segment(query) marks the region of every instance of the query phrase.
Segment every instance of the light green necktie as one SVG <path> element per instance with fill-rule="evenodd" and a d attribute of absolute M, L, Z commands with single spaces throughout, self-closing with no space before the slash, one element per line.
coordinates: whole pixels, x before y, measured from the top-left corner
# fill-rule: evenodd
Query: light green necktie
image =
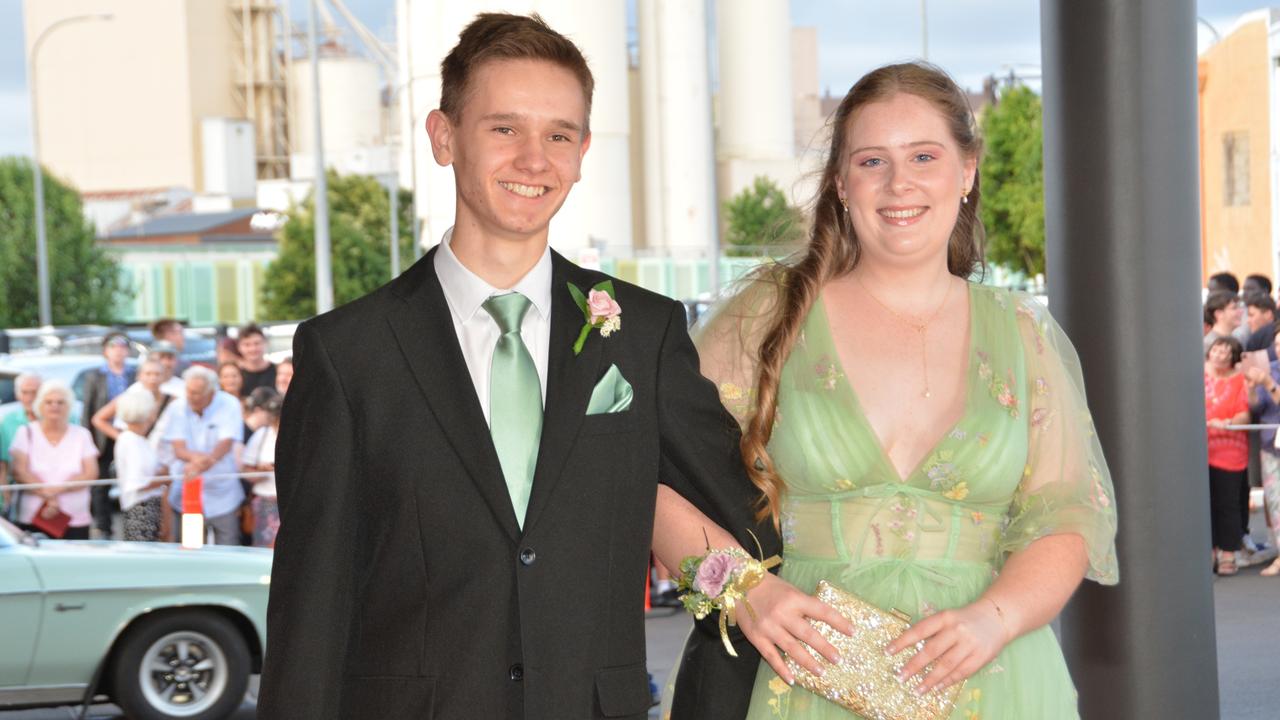
<path fill-rule="evenodd" d="M 490 297 L 482 306 L 493 317 L 501 333 L 493 354 L 490 369 L 490 430 L 519 525 L 523 527 L 536 465 L 543 415 L 540 381 L 534 362 L 521 336 L 522 321 L 532 302 L 517 292 Z"/>

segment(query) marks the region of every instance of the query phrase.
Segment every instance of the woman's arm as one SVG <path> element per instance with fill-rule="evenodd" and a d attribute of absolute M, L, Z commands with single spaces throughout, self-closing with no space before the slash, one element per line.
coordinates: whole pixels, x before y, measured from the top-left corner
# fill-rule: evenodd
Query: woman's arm
<path fill-rule="evenodd" d="M 114 398 L 92 415 L 91 421 L 92 427 L 114 441 L 118 439 L 120 432 L 113 424 L 115 415 L 116 401 Z"/>
<path fill-rule="evenodd" d="M 852 624 L 830 606 L 800 591 L 770 572 L 759 585 L 747 592 L 746 597 L 757 617 L 748 612 L 737 612 L 738 626 L 779 676 L 790 683 L 795 681 L 778 650 L 784 651 L 806 669 L 821 674 L 821 665 L 800 643 L 807 644 L 832 662 L 839 662 L 838 652 L 808 623 L 808 617 L 822 621 L 849 635 L 854 633 Z M 710 548 L 742 547 L 728 532 L 715 524 L 680 494 L 660 483 L 656 506 L 653 551 L 660 562 L 678 577 L 680 564 L 684 557 L 702 555 Z M 755 555 L 754 549 L 742 548 Z"/>
<path fill-rule="evenodd" d="M 920 685 L 921 692 L 951 685 L 966 679 L 993 659 L 1012 640 L 1051 621 L 1061 610 L 1084 578 L 1088 563 L 1084 540 L 1077 534 L 1057 534 L 1039 539 L 1009 557 L 999 576 L 978 600 L 964 607 L 940 612 L 920 621 L 888 646 L 893 654 L 924 640 L 924 648 L 904 666 L 902 677 L 918 674 L 930 663 L 936 664 Z"/>
<path fill-rule="evenodd" d="M 25 451 L 10 448 L 11 467 L 13 475 L 14 484 L 24 485 L 40 483 L 39 478 L 35 477 L 30 471 L 29 459 Z"/>

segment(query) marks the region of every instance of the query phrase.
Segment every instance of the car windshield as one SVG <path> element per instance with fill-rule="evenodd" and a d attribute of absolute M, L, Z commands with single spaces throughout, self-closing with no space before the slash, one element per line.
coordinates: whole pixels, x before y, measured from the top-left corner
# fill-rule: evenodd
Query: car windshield
<path fill-rule="evenodd" d="M 16 392 L 14 386 L 16 375 L 0 372 L 0 405 L 16 401 Z"/>

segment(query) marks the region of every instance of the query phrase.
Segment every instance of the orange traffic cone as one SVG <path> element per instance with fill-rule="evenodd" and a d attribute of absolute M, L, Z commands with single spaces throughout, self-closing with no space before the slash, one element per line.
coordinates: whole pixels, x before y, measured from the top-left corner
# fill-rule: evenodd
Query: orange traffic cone
<path fill-rule="evenodd" d="M 182 509 L 181 546 L 188 549 L 200 549 L 204 543 L 205 533 L 202 504 L 202 476 L 184 480 L 182 492 Z"/>

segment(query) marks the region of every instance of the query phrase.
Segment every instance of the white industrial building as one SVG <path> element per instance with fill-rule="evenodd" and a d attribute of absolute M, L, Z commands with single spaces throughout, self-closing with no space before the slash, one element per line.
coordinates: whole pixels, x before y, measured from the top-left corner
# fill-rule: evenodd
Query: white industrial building
<path fill-rule="evenodd" d="M 434 244 L 454 220 L 453 172 L 434 163 L 425 131 L 425 116 L 439 104 L 439 64 L 465 24 L 482 11 L 536 12 L 582 47 L 595 76 L 591 148 L 584 161 L 583 177 L 552 224 L 552 245 L 574 260 L 600 266 L 669 294 L 685 296 L 706 290 L 721 202 L 767 174 L 801 204 L 809 199 L 808 177 L 822 144 L 815 29 L 791 27 L 789 0 L 636 0 L 632 19 L 625 0 L 450 0 L 395 0 L 395 47 L 360 26 L 341 0 L 320 0 L 320 104 L 326 165 L 338 172 L 374 175 L 414 190 L 423 246 Z M 85 192 L 90 211 L 103 234 L 157 212 L 220 212 L 243 207 L 286 208 L 309 193 L 315 169 L 311 69 L 296 16 L 307 0 L 209 0 L 24 0 L 29 63 L 33 43 L 57 22 L 77 15 L 111 13 L 110 21 L 67 24 L 48 34 L 39 52 L 37 82 L 41 157 L 50 169 Z"/>

